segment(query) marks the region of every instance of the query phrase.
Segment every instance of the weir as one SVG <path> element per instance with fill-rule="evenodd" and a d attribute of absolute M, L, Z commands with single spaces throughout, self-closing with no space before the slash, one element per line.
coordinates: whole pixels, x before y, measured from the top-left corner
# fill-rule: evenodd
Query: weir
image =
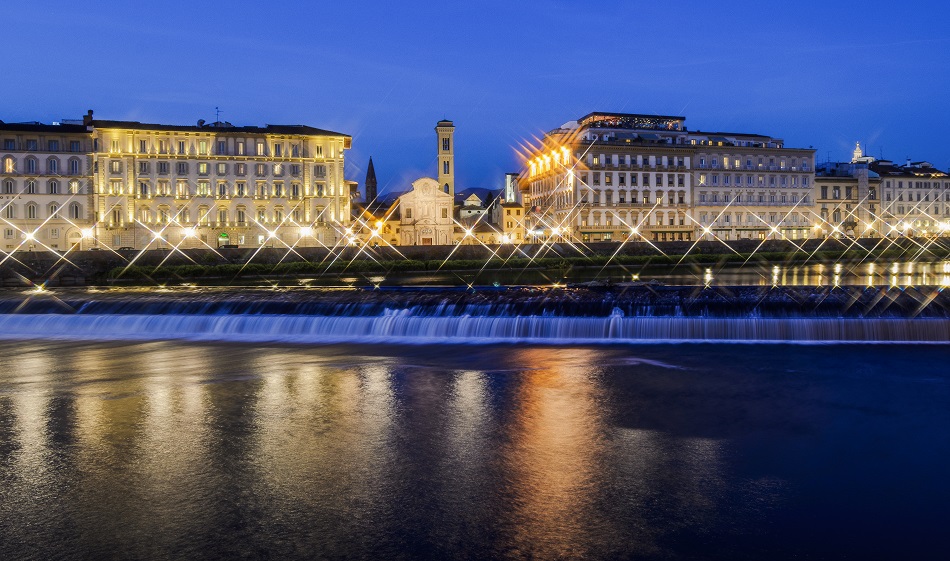
<path fill-rule="evenodd" d="M 416 316 L 408 309 L 399 309 L 372 316 L 223 315 L 57 314 L 0 314 L 0 337 L 22 339 L 113 340 L 173 339 L 245 342 L 327 343 L 366 342 L 422 344 L 445 343 L 481 344 L 514 342 L 560 344 L 672 342 L 864 342 L 950 343 L 950 319 L 938 318 L 919 319 L 891 318 L 860 319 L 850 318 L 806 318 L 624 317 L 619 311 L 607 317 L 483 316 L 462 315 Z"/>
<path fill-rule="evenodd" d="M 644 285 L 609 287 L 479 289 L 345 290 L 298 289 L 271 291 L 256 289 L 190 289 L 167 292 L 126 290 L 100 292 L 82 290 L 30 293 L 0 297 L 0 339 L 126 340 L 173 339 L 316 344 L 376 342 L 418 344 L 450 343 L 477 344 L 521 342 L 559 344 L 626 343 L 687 341 L 704 342 L 875 342 L 950 343 L 950 295 L 938 287 L 917 287 L 912 289 L 791 287 L 671 287 Z"/>

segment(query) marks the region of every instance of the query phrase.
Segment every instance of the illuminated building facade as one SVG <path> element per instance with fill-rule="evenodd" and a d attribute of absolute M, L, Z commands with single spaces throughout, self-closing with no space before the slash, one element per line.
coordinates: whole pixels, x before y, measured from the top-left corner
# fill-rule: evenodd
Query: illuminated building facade
<path fill-rule="evenodd" d="M 145 124 L 136 122 L 93 120 L 91 114 L 85 118 L 94 142 L 93 154 L 96 215 L 96 237 L 111 247 L 157 247 L 170 244 L 181 248 L 229 245 L 242 246 L 304 246 L 335 245 L 349 221 L 350 192 L 343 177 L 344 151 L 350 148 L 350 136 L 302 125 L 235 126 L 224 122 L 186 126 Z"/>
<path fill-rule="evenodd" d="M 882 218 L 881 191 L 881 180 L 877 173 L 870 171 L 869 164 L 874 159 L 865 157 L 858 143 L 850 162 L 828 162 L 817 165 L 813 191 L 817 216 L 814 222 L 814 235 L 818 237 L 877 237 L 887 233 L 887 222 Z"/>
<path fill-rule="evenodd" d="M 870 170 L 880 176 L 881 190 L 883 194 L 881 219 L 888 226 L 880 233 L 887 236 L 906 235 L 923 236 L 944 233 L 950 228 L 950 175 L 934 167 L 931 163 L 924 161 L 913 162 L 908 159 L 905 165 L 898 165 L 888 160 L 873 160 L 869 165 Z"/>
<path fill-rule="evenodd" d="M 92 138 L 83 124 L 58 123 L 50 125 L 35 123 L 8 124 L 0 122 L 0 201 L 0 223 L 3 234 L 1 247 L 7 251 L 41 249 L 64 250 L 80 244 L 84 234 L 92 224 Z"/>
<path fill-rule="evenodd" d="M 524 201 L 529 210 L 528 222 L 534 235 L 552 234 L 587 241 L 620 241 L 632 236 L 655 240 L 692 240 L 695 228 L 689 212 L 692 190 L 692 178 L 689 172 L 693 153 L 686 141 L 683 117 L 609 113 L 592 113 L 576 121 L 571 121 L 548 133 L 541 141 L 541 148 L 532 151 L 518 180 Z"/>
<path fill-rule="evenodd" d="M 344 151 L 350 147 L 350 136 L 301 125 L 268 125 L 264 127 L 240 127 L 222 122 L 184 126 L 93 119 L 91 110 L 82 120 L 50 125 L 0 125 L 0 141 L 4 145 L 2 188 L 11 190 L 7 214 L 10 227 L 52 248 L 127 248 L 251 246 L 311 246 L 335 244 L 349 224 L 350 190 L 343 177 Z"/>
<path fill-rule="evenodd" d="M 754 134 L 691 132 L 685 127 L 685 117 L 613 113 L 592 113 L 546 134 L 539 148 L 530 149 L 520 180 L 534 234 L 550 231 L 585 241 L 621 240 L 630 237 L 655 241 L 706 239 L 727 239 L 779 237 L 802 239 L 809 236 L 813 203 L 812 194 L 814 149 L 786 149 L 782 140 Z"/>

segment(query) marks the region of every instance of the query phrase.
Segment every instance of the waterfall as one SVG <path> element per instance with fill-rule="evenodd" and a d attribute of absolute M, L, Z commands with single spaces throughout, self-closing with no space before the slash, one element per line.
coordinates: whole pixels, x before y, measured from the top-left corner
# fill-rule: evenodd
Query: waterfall
<path fill-rule="evenodd" d="M 341 315 L 156 314 L 0 314 L 0 339 L 134 340 L 175 339 L 247 342 L 330 343 L 353 342 L 406 343 L 415 344 L 450 343 L 476 344 L 517 342 L 564 344 L 663 342 L 890 342 L 950 343 L 950 318 L 880 318 L 778 317 L 627 317 L 618 309 L 606 317 L 489 315 L 473 315 L 471 309 L 460 315 L 442 309 L 443 315 L 414 315 L 411 309 L 384 309 L 382 313 Z"/>

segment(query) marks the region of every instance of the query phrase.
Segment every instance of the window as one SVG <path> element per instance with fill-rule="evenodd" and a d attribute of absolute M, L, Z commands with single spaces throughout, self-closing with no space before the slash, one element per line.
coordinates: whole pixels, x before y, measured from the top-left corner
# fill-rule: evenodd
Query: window
<path fill-rule="evenodd" d="M 188 163 L 186 162 L 178 162 L 177 167 L 177 174 L 180 175 L 187 175 L 188 173 Z"/>
<path fill-rule="evenodd" d="M 227 209 L 221 208 L 223 209 L 219 209 L 218 218 L 219 225 L 226 225 L 228 221 L 228 213 Z"/>
<path fill-rule="evenodd" d="M 407 208 L 406 211 L 406 218 L 408 219 L 412 219 L 412 208 Z"/>
<path fill-rule="evenodd" d="M 158 162 L 157 165 L 158 173 L 163 175 L 167 175 L 169 172 L 169 166 L 168 162 Z"/>
<path fill-rule="evenodd" d="M 300 185 L 296 183 L 294 183 L 291 187 L 291 197 L 297 200 L 300 196 Z"/>
<path fill-rule="evenodd" d="M 48 184 L 48 190 L 49 194 L 59 194 L 59 182 L 56 180 L 51 180 Z"/>
<path fill-rule="evenodd" d="M 184 141 L 179 141 L 178 144 L 178 149 L 177 153 L 180 154 L 186 154 L 186 142 Z"/>
<path fill-rule="evenodd" d="M 139 173 L 141 174 L 145 174 L 149 173 L 149 162 L 148 162 L 142 161 L 144 162 L 139 162 Z"/>
<path fill-rule="evenodd" d="M 282 155 L 282 145 L 278 143 L 279 144 L 274 144 L 273 151 L 273 156 L 276 157 L 281 157 Z"/>
<path fill-rule="evenodd" d="M 257 165 L 256 163 L 256 175 L 260 177 L 266 176 L 267 174 L 266 165 L 262 163 L 258 163 Z"/>
<path fill-rule="evenodd" d="M 142 153 L 147 153 L 148 149 L 147 148 L 147 141 L 145 140 L 140 140 L 139 143 L 139 152 Z"/>
<path fill-rule="evenodd" d="M 120 152 L 120 144 L 118 139 L 112 139 L 110 145 L 110 152 L 116 153 Z"/>
<path fill-rule="evenodd" d="M 246 150 L 246 146 L 244 142 L 242 141 L 241 141 L 236 144 L 237 154 L 242 156 L 245 155 Z"/>
<path fill-rule="evenodd" d="M 300 154 L 299 145 L 293 143 L 292 148 L 292 157 L 296 158 L 300 156 Z"/>
<path fill-rule="evenodd" d="M 12 204 L 8 204 L 5 208 L 5 217 L 8 219 L 12 219 L 16 218 L 16 210 L 14 205 Z"/>
<path fill-rule="evenodd" d="M 246 174 L 246 164 L 242 163 L 237 163 L 239 164 L 235 164 L 235 174 L 241 176 L 247 175 Z"/>
<path fill-rule="evenodd" d="M 5 157 L 3 164 L 3 169 L 4 173 L 15 173 L 15 160 L 11 157 Z"/>
<path fill-rule="evenodd" d="M 144 182 L 139 182 L 139 196 L 142 198 L 148 198 L 149 194 L 149 187 L 148 183 Z"/>
<path fill-rule="evenodd" d="M 14 139 L 5 139 L 4 142 L 4 150 L 15 150 L 16 148 L 16 144 Z"/>
<path fill-rule="evenodd" d="M 277 163 L 279 164 L 274 164 L 274 175 L 277 176 L 282 176 L 283 174 L 283 164 Z"/>
<path fill-rule="evenodd" d="M 48 173 L 53 174 L 57 174 L 59 170 L 58 169 L 58 159 L 52 158 L 47 161 L 47 167 Z"/>
<path fill-rule="evenodd" d="M 314 169 L 314 175 L 317 177 L 326 177 L 326 166 L 324 165 L 316 165 Z"/>
<path fill-rule="evenodd" d="M 238 225 L 244 225 L 246 221 L 246 217 L 244 208 L 239 208 L 236 212 L 236 221 Z"/>
<path fill-rule="evenodd" d="M 447 219 L 448 217 L 448 209 L 446 208 L 442 208 L 441 211 L 442 217 L 443 219 Z"/>
<path fill-rule="evenodd" d="M 226 155 L 227 153 L 227 145 L 225 141 L 218 141 L 217 146 L 217 154 L 222 155 Z"/>
<path fill-rule="evenodd" d="M 13 181 L 12 180 L 8 180 L 4 182 L 3 187 L 3 192 L 6 194 L 11 194 L 15 193 L 15 186 Z"/>
<path fill-rule="evenodd" d="M 449 151 L 450 149 L 450 139 L 446 137 L 442 139 L 442 150 L 445 151 Z"/>
<path fill-rule="evenodd" d="M 121 181 L 116 180 L 112 180 L 110 183 L 109 195 L 122 195 L 122 185 Z"/>
<path fill-rule="evenodd" d="M 70 141 L 69 146 L 69 151 L 72 152 L 80 152 L 81 150 L 81 146 L 79 141 Z"/>
<path fill-rule="evenodd" d="M 80 172 L 80 160 L 74 159 L 69 161 L 69 166 L 68 173 L 71 175 L 78 175 Z"/>
<path fill-rule="evenodd" d="M 266 144 L 262 141 L 257 141 L 256 146 L 256 155 L 260 156 L 264 156 L 266 151 Z"/>
<path fill-rule="evenodd" d="M 58 152 L 59 150 L 59 141 L 57 140 L 49 140 L 48 143 L 48 151 L 53 152 Z"/>
<path fill-rule="evenodd" d="M 448 161 L 444 161 L 443 164 L 443 174 L 447 175 L 448 173 L 449 175 L 449 163 Z"/>
<path fill-rule="evenodd" d="M 36 194 L 36 186 L 35 181 L 31 180 L 27 182 L 26 191 L 27 194 Z"/>
<path fill-rule="evenodd" d="M 197 186 L 197 196 L 202 197 L 206 197 L 211 196 L 210 185 L 209 181 L 198 181 Z"/>
<path fill-rule="evenodd" d="M 158 143 L 158 148 L 159 146 L 158 152 L 162 154 L 166 154 L 168 150 L 168 148 L 167 141 L 163 140 L 159 140 Z"/>
<path fill-rule="evenodd" d="M 208 173 L 209 168 L 208 163 L 204 162 L 200 162 L 198 165 L 198 173 L 201 175 L 207 175 Z"/>
<path fill-rule="evenodd" d="M 199 143 L 199 154 L 202 155 L 207 155 L 208 153 L 208 141 L 206 140 L 200 140 Z"/>
<path fill-rule="evenodd" d="M 243 182 L 237 182 L 236 185 L 236 189 L 237 197 L 245 197 L 246 195 L 246 184 Z"/>
<path fill-rule="evenodd" d="M 227 183 L 222 182 L 218 184 L 218 197 L 222 198 L 226 198 L 227 196 Z"/>
<path fill-rule="evenodd" d="M 26 207 L 26 219 L 37 219 L 37 209 L 36 205 L 32 204 L 28 204 Z"/>
<path fill-rule="evenodd" d="M 121 173 L 122 169 L 121 168 L 121 161 L 117 160 L 113 160 L 109 162 L 110 170 L 111 173 Z"/>
<path fill-rule="evenodd" d="M 26 147 L 27 151 L 37 151 L 38 149 L 38 144 L 37 140 L 27 140 L 26 143 Z"/>
<path fill-rule="evenodd" d="M 300 175 L 300 172 L 301 168 L 299 164 L 292 164 L 290 167 L 290 172 L 292 176 L 296 177 Z"/>
<path fill-rule="evenodd" d="M 26 159 L 26 169 L 27 173 L 32 174 L 37 173 L 37 160 L 32 158 Z"/>
<path fill-rule="evenodd" d="M 216 165 L 217 169 L 217 174 L 220 175 L 225 175 L 227 172 L 227 164 L 223 163 L 219 163 Z"/>

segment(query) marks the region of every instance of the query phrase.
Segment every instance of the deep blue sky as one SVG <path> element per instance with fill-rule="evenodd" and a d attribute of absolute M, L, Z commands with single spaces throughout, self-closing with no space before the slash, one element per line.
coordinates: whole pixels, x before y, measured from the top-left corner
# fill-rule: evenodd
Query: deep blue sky
<path fill-rule="evenodd" d="M 686 115 L 690 129 L 754 132 L 783 137 L 789 146 L 815 146 L 820 160 L 849 158 L 855 140 L 890 159 L 926 159 L 943 168 L 950 167 L 950 35 L 947 3 L 829 2 L 536 2 L 268 2 L 78 2 L 57 2 L 8 2 L 0 6 L 6 55 L 0 87 L 0 120 L 9 121 L 75 119 L 91 107 L 99 118 L 186 124 L 213 119 L 216 105 L 233 124 L 301 123 L 345 132 L 355 137 L 346 175 L 362 183 L 367 158 L 372 154 L 381 188 L 402 190 L 415 176 L 435 174 L 434 123 L 444 117 L 456 121 L 457 187 L 501 187 L 504 173 L 518 168 L 514 147 L 524 139 L 596 110 Z"/>

